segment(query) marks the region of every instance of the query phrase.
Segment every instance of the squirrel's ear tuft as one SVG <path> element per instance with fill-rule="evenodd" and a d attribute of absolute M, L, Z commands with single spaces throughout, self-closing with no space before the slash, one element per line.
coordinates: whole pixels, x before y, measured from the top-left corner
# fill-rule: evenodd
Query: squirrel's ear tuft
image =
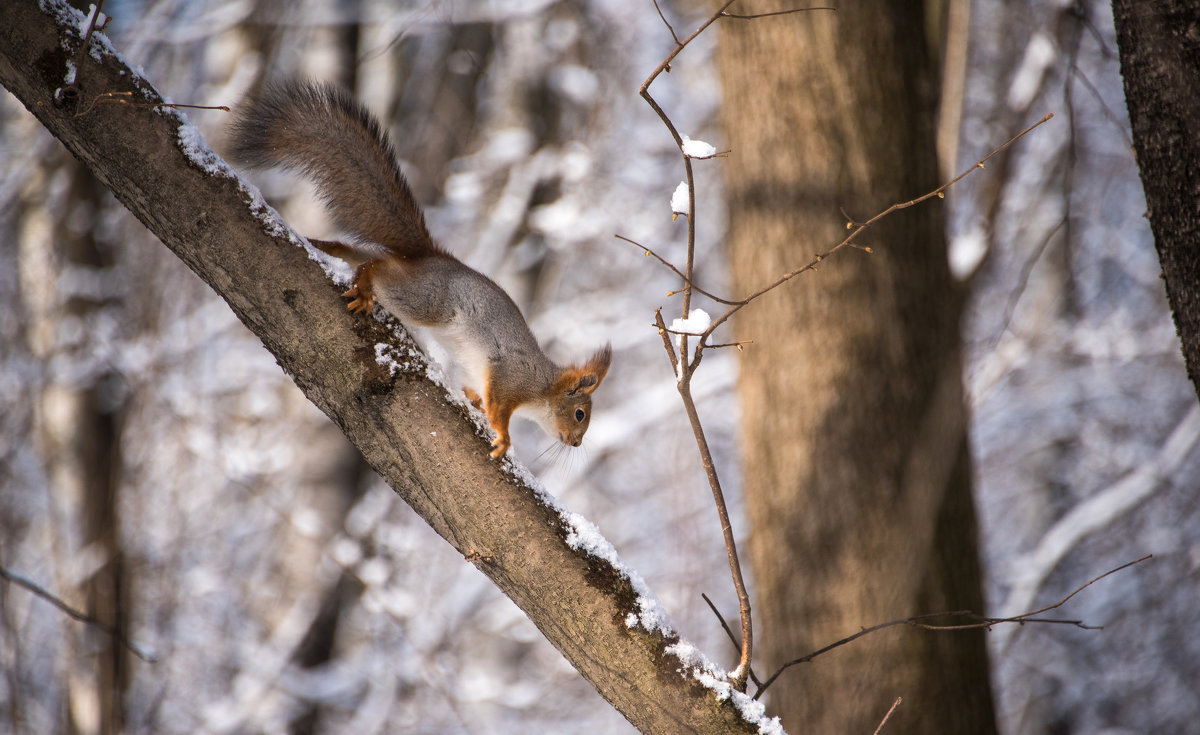
<path fill-rule="evenodd" d="M 603 380 L 611 364 L 612 355 L 611 344 L 607 344 L 597 351 L 585 364 L 578 368 L 580 376 L 576 385 L 572 387 L 572 392 L 582 391 L 590 394 Z"/>
<path fill-rule="evenodd" d="M 567 392 L 574 394 L 582 391 L 589 393 L 599 384 L 599 380 L 593 373 L 584 373 L 579 376 L 577 381 Z"/>

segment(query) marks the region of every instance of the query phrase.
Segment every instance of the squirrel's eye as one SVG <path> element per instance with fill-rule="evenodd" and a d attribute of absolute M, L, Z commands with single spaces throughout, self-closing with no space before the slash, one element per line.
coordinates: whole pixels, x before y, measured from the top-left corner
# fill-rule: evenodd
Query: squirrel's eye
<path fill-rule="evenodd" d="M 586 414 L 584 410 L 578 407 L 575 412 L 575 417 L 578 422 L 582 422 L 586 416 Z"/>

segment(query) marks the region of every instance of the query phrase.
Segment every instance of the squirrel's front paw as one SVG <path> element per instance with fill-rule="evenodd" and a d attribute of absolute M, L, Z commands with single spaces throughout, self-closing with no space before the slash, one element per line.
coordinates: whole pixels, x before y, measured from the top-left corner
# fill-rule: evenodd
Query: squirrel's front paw
<path fill-rule="evenodd" d="M 342 294 L 346 298 L 351 299 L 348 305 L 348 309 L 352 312 L 361 313 L 368 313 L 372 311 L 374 307 L 374 300 L 373 295 L 369 292 L 360 291 L 359 286 L 356 284 Z"/>
<path fill-rule="evenodd" d="M 490 458 L 499 458 L 504 456 L 511 446 L 511 442 L 506 438 L 499 438 L 491 445 L 492 449 L 490 453 Z"/>

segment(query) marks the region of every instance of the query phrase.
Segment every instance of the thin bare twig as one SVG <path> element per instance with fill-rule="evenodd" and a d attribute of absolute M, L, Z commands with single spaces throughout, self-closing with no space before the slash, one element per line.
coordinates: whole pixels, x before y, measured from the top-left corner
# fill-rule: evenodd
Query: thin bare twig
<path fill-rule="evenodd" d="M 677 377 L 677 388 L 693 431 L 703 467 L 713 495 L 726 547 L 731 576 L 738 597 L 741 620 L 741 649 L 739 662 L 730 676 L 730 683 L 735 689 L 744 690 L 749 673 L 753 647 L 750 599 L 742 574 L 734 536 L 720 481 L 690 387 L 692 374 L 702 361 L 704 337 L 701 337 L 693 358 L 689 360 L 688 336 L 680 335 L 678 361 L 660 311 L 656 309 L 656 321 Z M 641 85 L 639 93 L 659 117 L 679 148 L 685 171 L 685 182 L 688 188 L 687 249 L 685 269 L 681 276 L 684 280 L 682 314 L 685 319 L 689 315 L 693 284 L 695 253 L 696 202 L 692 159 L 683 152 L 683 139 L 670 118 L 649 92 L 649 87 L 687 45 L 717 21 L 734 0 L 728 0 L 694 32 L 681 42 L 672 30 L 676 46 Z"/>
<path fill-rule="evenodd" d="M 824 252 L 815 254 L 809 262 L 778 277 L 773 281 L 741 299 L 719 298 L 708 292 L 699 290 L 691 281 L 689 277 L 656 253 L 634 241 L 619 235 L 617 237 L 631 243 L 649 253 L 663 264 L 685 280 L 685 285 L 720 303 L 730 306 L 728 310 L 713 320 L 704 334 L 705 339 L 735 313 L 753 301 L 805 272 L 817 269 L 820 263 L 847 246 L 869 253 L 873 252 L 870 247 L 859 244 L 856 240 L 863 231 L 885 217 L 898 210 L 908 208 L 934 197 L 942 198 L 947 190 L 977 170 L 984 169 L 987 162 L 1054 117 L 1053 113 L 1048 113 L 1041 119 L 1010 138 L 951 180 L 924 194 L 908 201 L 895 203 L 863 222 L 856 222 L 845 210 L 841 210 L 851 232 L 847 237 Z"/>
<path fill-rule="evenodd" d="M 736 14 L 725 12 L 721 12 L 721 17 L 726 18 L 740 20 L 751 20 L 769 17 L 794 14 L 811 11 L 822 10 L 837 12 L 835 7 L 820 7 L 798 8 L 794 9 L 753 14 Z"/>
<path fill-rule="evenodd" d="M 679 336 L 688 337 L 686 336 L 697 337 L 703 336 L 701 332 L 686 331 L 673 329 L 668 327 L 661 327 L 662 331 Z"/>
<path fill-rule="evenodd" d="M 1001 339 L 1011 326 L 1017 306 L 1025 292 L 1034 268 L 1041 259 L 1060 230 L 1067 226 L 1067 217 L 1063 216 L 1059 221 L 1046 235 L 1022 265 L 1015 283 L 1008 296 L 1004 310 L 1000 328 L 992 339 L 988 350 L 994 350 Z"/>
<path fill-rule="evenodd" d="M 1048 113 L 1042 119 L 1026 128 L 996 148 L 956 177 L 936 188 L 916 198 L 903 202 L 895 203 L 860 224 L 852 221 L 847 224 L 853 231 L 843 240 L 825 252 L 819 253 L 808 263 L 779 277 L 774 281 L 740 300 L 736 305 L 713 321 L 709 329 L 710 332 L 746 305 L 804 272 L 814 269 L 822 261 L 845 247 L 852 245 L 855 239 L 866 229 L 893 212 L 911 207 L 934 197 L 942 198 L 947 190 L 975 171 L 984 168 L 988 161 L 1040 126 L 1053 118 L 1053 113 Z"/>
<path fill-rule="evenodd" d="M 733 347 L 739 349 L 737 350 L 742 351 L 745 345 L 754 344 L 754 340 L 740 340 L 730 343 L 722 343 L 706 344 L 705 349 L 716 349 Z"/>
<path fill-rule="evenodd" d="M 90 113 L 100 103 L 126 104 L 134 107 L 145 108 L 163 107 L 179 109 L 218 110 L 230 113 L 230 107 L 222 105 L 215 105 L 211 106 L 180 103 L 154 102 L 153 101 L 141 102 L 131 101 L 133 91 L 118 91 L 101 93 L 93 97 L 86 108 L 76 113 L 73 117 L 78 118 Z"/>
<path fill-rule="evenodd" d="M 925 614 L 878 624 L 859 631 L 813 652 L 784 664 L 770 676 L 753 695 L 757 700 L 765 691 L 786 669 L 798 664 L 807 663 L 823 654 L 880 630 L 903 625 L 924 630 L 941 631 L 988 629 L 995 625 L 1006 623 L 1024 624 L 1030 623 L 1074 626 L 1086 630 L 1099 630 L 1102 626 L 1089 626 L 1079 620 L 1036 617 L 1061 607 L 1089 586 L 1109 576 L 1152 558 L 1150 553 L 1138 559 L 1123 564 L 1091 579 L 1078 587 L 1059 601 L 1041 608 L 1010 617 L 985 617 L 968 610 L 964 610 Z M 967 617 L 973 622 L 962 624 L 939 624 L 924 622 L 932 619 L 946 617 Z"/>
<path fill-rule="evenodd" d="M 902 697 L 897 697 L 875 730 L 873 735 L 879 735 L 888 721 L 891 717 L 902 701 Z"/>
<path fill-rule="evenodd" d="M 67 105 L 73 108 L 78 105 L 81 94 L 78 79 L 79 70 L 82 66 L 81 62 L 88 50 L 92 34 L 98 28 L 97 24 L 102 12 L 103 0 L 98 0 L 93 7 L 88 17 L 88 24 L 82 36 L 80 45 L 75 54 L 75 63 L 67 66 L 67 83 L 54 92 L 56 104 Z M 102 28 L 107 24 L 108 18 L 98 27 Z"/>
<path fill-rule="evenodd" d="M 723 5 L 686 39 L 680 41 L 671 29 L 676 42 L 676 46 L 642 84 L 638 93 L 653 109 L 670 133 L 680 151 L 685 168 L 686 182 L 688 189 L 688 248 L 685 272 L 686 283 L 691 283 L 694 260 L 695 228 L 695 189 L 691 158 L 683 154 L 683 138 L 669 117 L 649 92 L 649 87 L 663 71 L 668 71 L 671 63 L 678 54 L 713 23 L 717 21 L 725 10 L 732 5 L 735 0 L 727 0 Z M 683 316 L 686 317 L 690 308 L 690 288 L 684 288 Z"/>
<path fill-rule="evenodd" d="M 86 53 L 93 32 L 98 29 L 103 30 L 107 25 L 110 19 L 106 18 L 104 22 L 97 27 L 97 22 L 101 16 L 104 0 L 97 0 L 92 13 L 89 18 L 88 25 L 82 39 L 81 47 L 77 54 L 81 55 Z"/>
<path fill-rule="evenodd" d="M 696 285 L 688 279 L 686 275 L 670 262 L 651 249 L 623 235 L 615 234 L 614 237 L 629 243 L 642 250 L 647 257 L 652 257 L 683 279 L 685 287 L 689 287 L 694 291 L 703 295 L 716 302 L 728 305 L 736 303 L 725 299 Z M 670 291 L 667 296 L 674 295 L 680 291 Z"/>
<path fill-rule="evenodd" d="M 1078 65 L 1072 64 L 1069 68 L 1069 78 L 1078 79 L 1090 92 L 1096 103 L 1100 105 L 1106 119 L 1113 125 L 1113 129 L 1121 135 L 1126 145 L 1126 150 L 1132 152 L 1134 144 L 1131 134 L 1126 128 L 1120 117 L 1110 108 L 1100 92 Z"/>
<path fill-rule="evenodd" d="M 1041 614 L 1060 607 L 1091 585 L 1105 578 L 1123 570 L 1151 559 L 1154 554 L 1146 554 L 1138 559 L 1128 562 L 1097 576 L 1077 588 L 1058 602 L 1034 611 L 1010 618 L 1002 618 L 993 620 L 992 622 L 1028 622 L 1021 619 Z"/>
<path fill-rule="evenodd" d="M 69 617 L 97 628 L 109 635 L 141 659 L 149 663 L 154 663 L 158 660 L 155 655 L 130 640 L 119 630 L 89 614 L 79 611 L 40 585 L 21 574 L 0 565 L 0 577 L 28 590 L 35 595 L 51 603 Z"/>
<path fill-rule="evenodd" d="M 655 308 L 655 324 L 664 342 L 664 348 L 667 353 L 675 375 L 679 376 L 679 362 L 671 340 L 668 334 L 669 330 L 666 326 L 661 313 L 661 308 Z"/>
<path fill-rule="evenodd" d="M 655 8 L 661 20 L 667 28 L 676 44 L 679 45 L 680 43 L 678 36 L 674 28 L 666 18 L 659 4 L 658 0 L 653 0 Z"/>
<path fill-rule="evenodd" d="M 735 649 L 740 651 L 741 645 L 733 631 L 723 616 L 705 592 L 700 594 L 719 622 Z M 761 686 L 761 682 L 755 674 L 751 666 L 748 673 L 749 680 L 757 686 Z"/>

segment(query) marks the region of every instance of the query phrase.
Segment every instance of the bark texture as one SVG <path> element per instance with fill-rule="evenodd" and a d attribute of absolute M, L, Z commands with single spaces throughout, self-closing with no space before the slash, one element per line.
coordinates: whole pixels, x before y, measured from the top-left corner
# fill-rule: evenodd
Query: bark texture
<path fill-rule="evenodd" d="M 1162 268 L 1168 297 L 1191 381 L 1200 396 L 1200 135 L 1200 6 L 1191 0 L 1164 0 L 1153 2 L 1114 0 L 1113 8 L 1121 68 L 1139 170 L 1147 203 L 1148 216 Z"/>
<path fill-rule="evenodd" d="M 719 701 L 664 651 L 670 638 L 625 626 L 626 615 L 637 610 L 632 586 L 608 563 L 566 545 L 566 521 L 520 478 L 488 457 L 487 441 L 424 374 L 421 356 L 412 352 L 382 323 L 349 315 L 335 285 L 288 238 L 268 235 L 262 212 L 256 216 L 236 179 L 205 170 L 185 154 L 178 114 L 154 105 L 162 96 L 119 59 L 98 34 L 85 52 L 79 52 L 83 22 L 64 4 L 16 0 L 0 3 L 0 81 L 169 248 L 230 304 L 310 399 L 341 428 L 367 461 L 440 535 L 471 560 L 529 616 L 547 638 L 615 708 L 645 733 L 753 732 L 729 699 Z M 394 376 L 376 360 L 380 345 L 406 366 Z M 76 67 L 74 86 L 62 95 L 70 63 Z M 104 94 L 131 92 L 124 104 Z"/>
<path fill-rule="evenodd" d="M 962 296 L 948 269 L 941 205 L 931 202 L 886 218 L 862 240 L 875 254 L 846 250 L 740 313 L 736 337 L 756 340 L 744 353 L 741 375 L 750 556 L 757 588 L 758 675 L 870 625 L 926 612 L 983 608 L 962 390 L 959 325 Z M 722 26 L 719 55 L 725 93 L 724 122 L 732 154 L 728 163 L 731 259 L 737 293 L 749 293 L 841 240 L 847 232 L 839 207 L 858 220 L 936 187 L 935 118 L 937 79 L 920 2 L 875 1 L 840 5 L 839 9 Z M 995 730 L 983 634 L 891 630 L 851 644 L 786 673 L 767 691 L 785 726 L 796 732 L 872 732 L 897 695 L 905 700 L 886 727 L 888 733 L 987 733 Z M 744 13 L 783 9 L 783 5 L 760 3 L 738 9 Z"/>

